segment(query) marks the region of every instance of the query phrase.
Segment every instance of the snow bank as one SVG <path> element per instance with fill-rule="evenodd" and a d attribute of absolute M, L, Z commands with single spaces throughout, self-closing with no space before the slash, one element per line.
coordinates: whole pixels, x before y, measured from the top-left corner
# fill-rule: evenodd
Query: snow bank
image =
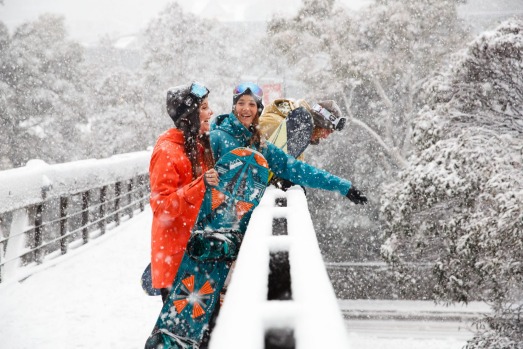
<path fill-rule="evenodd" d="M 321 256 L 304 193 L 299 187 L 295 187 L 285 193 L 271 187 L 266 192 L 258 208 L 253 212 L 224 303 L 211 338 L 210 349 L 225 348 L 229 349 L 238 348 L 264 349 L 265 334 L 270 330 L 289 329 L 293 331 L 296 347 L 303 349 L 332 348 L 349 348 L 348 340 L 341 313 Z M 289 255 L 292 295 L 292 300 L 278 301 L 267 301 L 270 252 L 288 251 Z M 286 218 L 288 235 L 272 236 L 272 223 L 274 218 Z M 287 198 L 287 207 L 275 207 L 276 198 Z"/>
<path fill-rule="evenodd" d="M 26 166 L 0 172 L 0 213 L 14 210 L 41 201 L 43 191 L 46 191 L 48 197 L 58 196 L 65 193 L 73 193 L 114 182 L 128 179 L 147 172 L 151 153 L 147 151 L 116 155 L 105 159 L 92 159 L 59 164 L 50 165 L 41 160 L 30 160 Z"/>

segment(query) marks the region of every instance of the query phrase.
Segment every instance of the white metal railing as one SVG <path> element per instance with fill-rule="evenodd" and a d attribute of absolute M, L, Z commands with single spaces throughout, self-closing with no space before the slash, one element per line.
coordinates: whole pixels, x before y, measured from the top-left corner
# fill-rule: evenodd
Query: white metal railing
<path fill-rule="evenodd" d="M 258 208 L 254 211 L 249 224 L 216 326 L 211 336 L 210 349 L 230 349 L 293 348 L 306 349 L 329 348 L 349 348 L 348 342 L 341 312 L 323 262 L 308 208 L 306 198 L 301 188 L 295 186 L 286 192 L 270 187 L 266 192 Z"/>
<path fill-rule="evenodd" d="M 138 209 L 142 211 L 149 198 L 149 185 L 147 169 L 151 152 L 137 152 L 114 156 L 106 159 L 94 159 L 51 165 L 39 160 L 32 160 L 27 166 L 0 172 L 0 283 L 9 280 L 17 280 L 31 274 L 29 266 L 41 264 L 48 259 L 66 254 L 69 248 L 74 248 L 88 243 L 90 239 L 104 234 L 106 230 L 113 226 L 119 225 L 121 217 L 133 217 L 133 212 Z"/>

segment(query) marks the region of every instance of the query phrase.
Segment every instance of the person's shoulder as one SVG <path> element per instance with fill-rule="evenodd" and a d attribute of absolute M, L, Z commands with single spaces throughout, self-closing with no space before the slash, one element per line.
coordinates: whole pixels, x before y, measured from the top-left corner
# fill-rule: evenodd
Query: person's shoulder
<path fill-rule="evenodd" d="M 170 145 L 170 146 L 177 145 L 175 144 L 183 145 L 184 143 L 184 138 L 183 133 L 179 130 L 175 128 L 171 128 L 159 135 L 155 144 L 155 149 L 158 148 L 160 149 Z"/>
<path fill-rule="evenodd" d="M 212 119 L 211 124 L 211 130 L 212 130 L 220 126 L 224 121 L 226 119 L 229 117 L 229 114 L 221 114 Z"/>
<path fill-rule="evenodd" d="M 212 144 L 220 143 L 222 140 L 231 137 L 230 130 L 230 126 L 226 126 L 222 124 L 218 124 L 214 127 L 212 127 L 209 133 L 210 140 Z"/>
<path fill-rule="evenodd" d="M 183 135 L 181 143 L 179 140 L 175 140 L 168 134 L 163 134 L 164 137 L 159 137 L 159 138 L 154 147 L 151 156 L 151 164 L 162 164 L 171 163 L 170 159 L 185 155 L 185 148 L 183 142 Z M 176 161 L 171 165 L 177 166 Z"/>
<path fill-rule="evenodd" d="M 292 109 L 294 109 L 295 105 L 293 99 L 275 99 L 274 101 L 267 105 L 264 109 L 262 113 L 261 118 L 268 117 L 272 117 L 277 116 L 281 118 L 285 118 Z"/>

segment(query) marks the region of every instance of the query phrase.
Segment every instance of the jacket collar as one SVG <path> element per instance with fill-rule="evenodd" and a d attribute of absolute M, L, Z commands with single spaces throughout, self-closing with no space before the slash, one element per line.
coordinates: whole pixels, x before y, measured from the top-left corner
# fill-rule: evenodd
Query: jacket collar
<path fill-rule="evenodd" d="M 234 137 L 238 137 L 244 140 L 250 139 L 253 133 L 247 129 L 237 118 L 232 112 L 229 114 L 224 114 L 220 115 L 215 119 L 211 125 L 211 130 L 221 130 L 228 133 Z"/>
<path fill-rule="evenodd" d="M 291 100 L 287 99 L 275 99 L 274 101 L 266 106 L 264 110 L 264 114 L 270 113 L 275 114 L 281 117 L 282 118 L 286 118 L 286 117 L 290 111 L 298 107 L 298 105 Z M 283 104 L 284 104 L 288 105 L 288 109 L 285 113 L 278 107 Z"/>

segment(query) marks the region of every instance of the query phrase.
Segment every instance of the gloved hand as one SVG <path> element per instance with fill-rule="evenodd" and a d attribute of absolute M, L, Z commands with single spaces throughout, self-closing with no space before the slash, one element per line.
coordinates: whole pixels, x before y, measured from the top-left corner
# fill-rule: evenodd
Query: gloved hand
<path fill-rule="evenodd" d="M 346 196 L 349 200 L 356 204 L 360 204 L 363 205 L 367 204 L 368 199 L 367 198 L 364 194 L 353 186 L 351 186 Z"/>
<path fill-rule="evenodd" d="M 281 178 L 277 177 L 273 177 L 270 182 L 271 185 L 272 183 L 275 187 L 284 191 L 286 191 L 291 187 L 295 185 L 294 183 L 288 180 Z"/>

